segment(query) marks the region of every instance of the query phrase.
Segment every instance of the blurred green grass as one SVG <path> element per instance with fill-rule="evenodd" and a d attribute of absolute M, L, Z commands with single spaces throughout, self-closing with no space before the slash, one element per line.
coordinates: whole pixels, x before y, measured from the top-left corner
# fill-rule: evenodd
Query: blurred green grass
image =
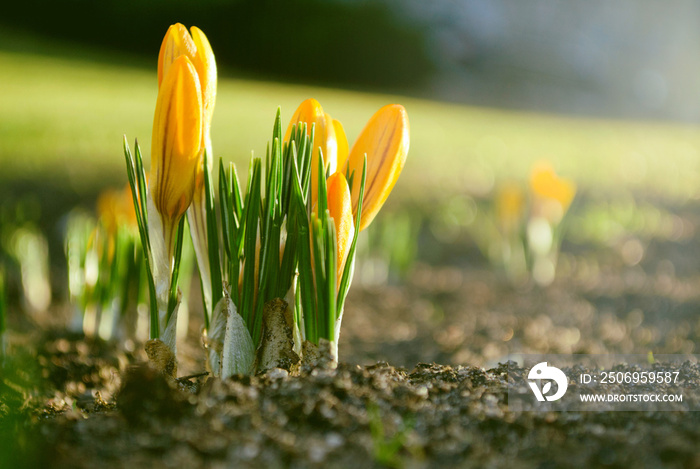
<path fill-rule="evenodd" d="M 700 133 L 695 126 L 663 123 L 606 121 L 461 106 L 402 97 L 224 78 L 220 78 L 213 128 L 214 155 L 246 165 L 252 151 L 263 156 L 277 106 L 281 106 L 285 122 L 303 99 L 314 96 L 333 117 L 343 121 L 351 144 L 368 118 L 385 103 L 400 102 L 407 108 L 411 124 L 411 151 L 396 193 L 416 199 L 431 194 L 460 192 L 486 194 L 502 178 L 525 180 L 533 163 L 541 158 L 551 161 L 559 173 L 577 181 L 580 187 L 593 191 L 643 191 L 676 200 L 700 197 Z M 0 163 L 3 169 L 0 182 L 16 179 L 54 180 L 79 192 L 91 192 L 107 184 L 120 184 L 126 181 L 121 145 L 123 133 L 131 140 L 138 138 L 148 161 L 152 119 L 157 91 L 155 61 L 150 68 L 140 63 L 130 65 L 122 58 L 113 62 L 92 60 L 96 55 L 62 54 L 46 45 L 27 48 L 0 48 Z"/>

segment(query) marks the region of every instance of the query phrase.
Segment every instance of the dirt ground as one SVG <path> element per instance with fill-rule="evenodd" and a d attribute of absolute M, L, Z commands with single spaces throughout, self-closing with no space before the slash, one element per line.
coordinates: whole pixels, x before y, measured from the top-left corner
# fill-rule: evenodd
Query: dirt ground
<path fill-rule="evenodd" d="M 51 330 L 20 334 L 13 338 L 18 353 L 4 365 L 0 396 L 0 467 L 116 468 L 153 467 L 657 467 L 700 467 L 700 412 L 513 412 L 508 409 L 507 391 L 522 382 L 524 370 L 504 365 L 515 353 L 624 353 L 687 354 L 700 353 L 700 239 L 691 233 L 671 240 L 654 238 L 639 241 L 644 254 L 630 263 L 628 239 L 606 246 L 564 244 L 559 275 L 554 284 L 543 289 L 530 285 L 514 288 L 469 245 L 444 247 L 452 255 L 438 262 L 419 261 L 404 281 L 354 286 L 347 302 L 340 343 L 340 365 L 335 369 L 323 365 L 294 377 L 279 369 L 258 377 L 236 377 L 226 381 L 198 376 L 174 386 L 142 364 L 144 357 L 138 344 L 129 351 L 120 346 Z M 203 357 L 193 325 L 189 342 L 181 347 L 181 375 L 204 371 Z M 691 227 L 698 226 L 699 207 L 679 207 L 675 213 Z M 696 365 L 685 370 L 685 381 L 700 387 L 700 368 Z"/>

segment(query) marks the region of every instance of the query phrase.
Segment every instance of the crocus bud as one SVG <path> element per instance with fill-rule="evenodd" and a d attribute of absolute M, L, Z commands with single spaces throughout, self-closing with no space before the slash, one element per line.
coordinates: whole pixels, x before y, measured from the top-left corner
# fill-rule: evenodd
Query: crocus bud
<path fill-rule="evenodd" d="M 318 169 L 319 147 L 323 155 L 325 170 L 331 173 L 335 172 L 338 152 L 335 129 L 332 119 L 329 114 L 325 113 L 317 100 L 310 98 L 301 103 L 292 118 L 286 132 L 284 140 L 289 141 L 291 134 L 292 126 L 301 123 L 306 123 L 309 135 L 311 131 L 311 126 L 315 124 L 314 139 L 312 146 L 311 173 L 312 199 L 312 206 L 317 201 L 318 187 Z"/>
<path fill-rule="evenodd" d="M 202 103 L 200 83 L 197 73 L 190 60 L 185 56 L 180 56 L 170 66 L 162 81 L 158 95 L 153 127 L 151 159 L 151 179 L 153 183 L 152 195 L 154 204 L 164 221 L 173 224 L 182 216 L 190 204 L 192 199 L 196 172 L 202 143 Z"/>
<path fill-rule="evenodd" d="M 204 125 L 207 132 L 210 124 L 214 108 L 217 89 L 217 69 L 214 55 L 209 42 L 204 33 L 197 27 L 191 27 L 192 35 L 182 24 L 178 23 L 170 26 L 162 42 L 158 60 L 158 82 L 160 87 L 166 74 L 176 59 L 183 55 L 187 57 L 195 68 L 200 82 L 204 112 Z"/>
<path fill-rule="evenodd" d="M 350 190 L 345 176 L 342 173 L 338 172 L 330 176 L 327 182 L 327 188 L 328 208 L 330 215 L 334 220 L 336 231 L 337 257 L 337 276 L 339 285 L 344 267 L 354 235 L 354 228 Z"/>
<path fill-rule="evenodd" d="M 202 133 L 203 144 L 201 148 L 200 163 L 196 177 L 197 194 L 202 192 L 204 178 L 203 174 L 204 166 L 203 151 L 207 150 L 209 156 L 207 170 L 211 172 L 213 162 L 210 132 L 217 91 L 217 71 L 215 59 L 210 43 L 204 33 L 197 27 L 191 27 L 191 36 L 183 24 L 177 23 L 169 28 L 162 42 L 158 62 L 158 80 L 160 86 L 165 75 L 176 59 L 183 55 L 189 58 L 196 69 L 200 84 L 203 104 Z"/>
<path fill-rule="evenodd" d="M 367 169 L 365 190 L 362 205 L 362 216 L 360 222 L 360 229 L 364 230 L 371 222 L 384 204 L 395 184 L 405 163 L 410 144 L 408 116 L 403 106 L 396 104 L 392 104 L 383 107 L 372 116 L 355 142 L 351 150 L 344 171 L 348 174 L 354 174 L 352 193 L 353 214 L 357 213 L 361 180 L 365 155 L 367 155 Z"/>
<path fill-rule="evenodd" d="M 172 65 L 177 58 L 184 55 L 190 59 L 193 64 L 197 60 L 196 47 L 192 38 L 184 25 L 178 23 L 170 26 L 164 37 L 159 53 L 158 62 L 158 85 L 161 86 L 163 80 Z"/>

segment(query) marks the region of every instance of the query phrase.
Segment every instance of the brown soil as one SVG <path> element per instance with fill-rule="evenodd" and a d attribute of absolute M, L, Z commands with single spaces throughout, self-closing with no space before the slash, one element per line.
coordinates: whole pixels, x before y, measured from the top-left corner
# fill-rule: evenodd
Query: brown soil
<path fill-rule="evenodd" d="M 509 412 L 506 393 L 522 379 L 523 370 L 504 366 L 513 353 L 698 353 L 700 349 L 700 240 L 688 238 L 677 240 L 646 240 L 641 263 L 626 264 L 622 244 L 607 247 L 566 245 L 559 278 L 548 288 L 511 287 L 469 246 L 446 260 L 430 264 L 418 263 L 404 282 L 378 286 L 355 285 L 347 302 L 340 344 L 341 364 L 335 369 L 320 367 L 293 377 L 278 369 L 257 377 L 235 377 L 226 381 L 198 377 L 173 384 L 141 363 L 146 359 L 139 344 L 129 352 L 116 345 L 55 332 L 13 337 L 15 353 L 4 363 L 0 392 L 0 467 L 192 467 L 600 467 L 700 467 L 700 412 Z M 193 324 L 190 340 L 180 348 L 180 375 L 202 372 L 204 356 Z M 697 366 L 685 370 L 687 380 L 700 386 L 700 371 Z"/>

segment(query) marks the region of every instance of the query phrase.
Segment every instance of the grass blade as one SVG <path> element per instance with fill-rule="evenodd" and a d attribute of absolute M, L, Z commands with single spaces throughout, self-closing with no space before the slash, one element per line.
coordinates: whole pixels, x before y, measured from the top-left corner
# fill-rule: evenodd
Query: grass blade
<path fill-rule="evenodd" d="M 174 263 L 171 277 L 166 319 L 164 326 L 165 328 L 169 323 L 177 305 L 177 299 L 178 281 L 180 266 L 182 255 L 182 250 L 184 234 L 184 226 L 186 217 L 182 216 L 178 225 L 176 237 L 176 243 L 174 255 Z"/>
<path fill-rule="evenodd" d="M 223 296 L 223 283 L 219 253 L 219 234 L 214 199 L 213 188 L 211 178 L 209 171 L 204 170 L 205 206 L 207 230 L 207 242 L 209 262 L 212 293 L 212 311 L 205 311 L 205 328 L 209 329 L 209 324 L 213 309 L 218 302 Z M 204 168 L 208 168 L 208 159 L 209 157 L 205 149 L 204 156 Z"/>
<path fill-rule="evenodd" d="M 360 182 L 359 203 L 358 201 L 357 213 L 355 221 L 355 229 L 353 239 L 350 247 L 338 290 L 336 306 L 336 321 L 342 312 L 345 300 L 350 287 L 354 270 L 355 255 L 360 229 L 360 222 L 362 214 L 362 205 L 366 183 L 367 159 L 365 154 L 363 166 L 363 170 Z M 354 173 L 350 176 L 354 181 Z"/>
<path fill-rule="evenodd" d="M 130 150 L 126 136 L 124 136 L 123 144 L 129 182 L 132 194 L 132 198 L 137 220 L 143 255 L 145 262 L 149 292 L 150 320 L 150 338 L 155 339 L 159 337 L 158 311 L 156 292 L 154 280 L 152 272 L 150 242 L 147 223 L 147 210 L 146 205 L 147 191 L 145 177 L 140 150 L 137 142 L 135 143 L 136 153 L 135 160 Z"/>

